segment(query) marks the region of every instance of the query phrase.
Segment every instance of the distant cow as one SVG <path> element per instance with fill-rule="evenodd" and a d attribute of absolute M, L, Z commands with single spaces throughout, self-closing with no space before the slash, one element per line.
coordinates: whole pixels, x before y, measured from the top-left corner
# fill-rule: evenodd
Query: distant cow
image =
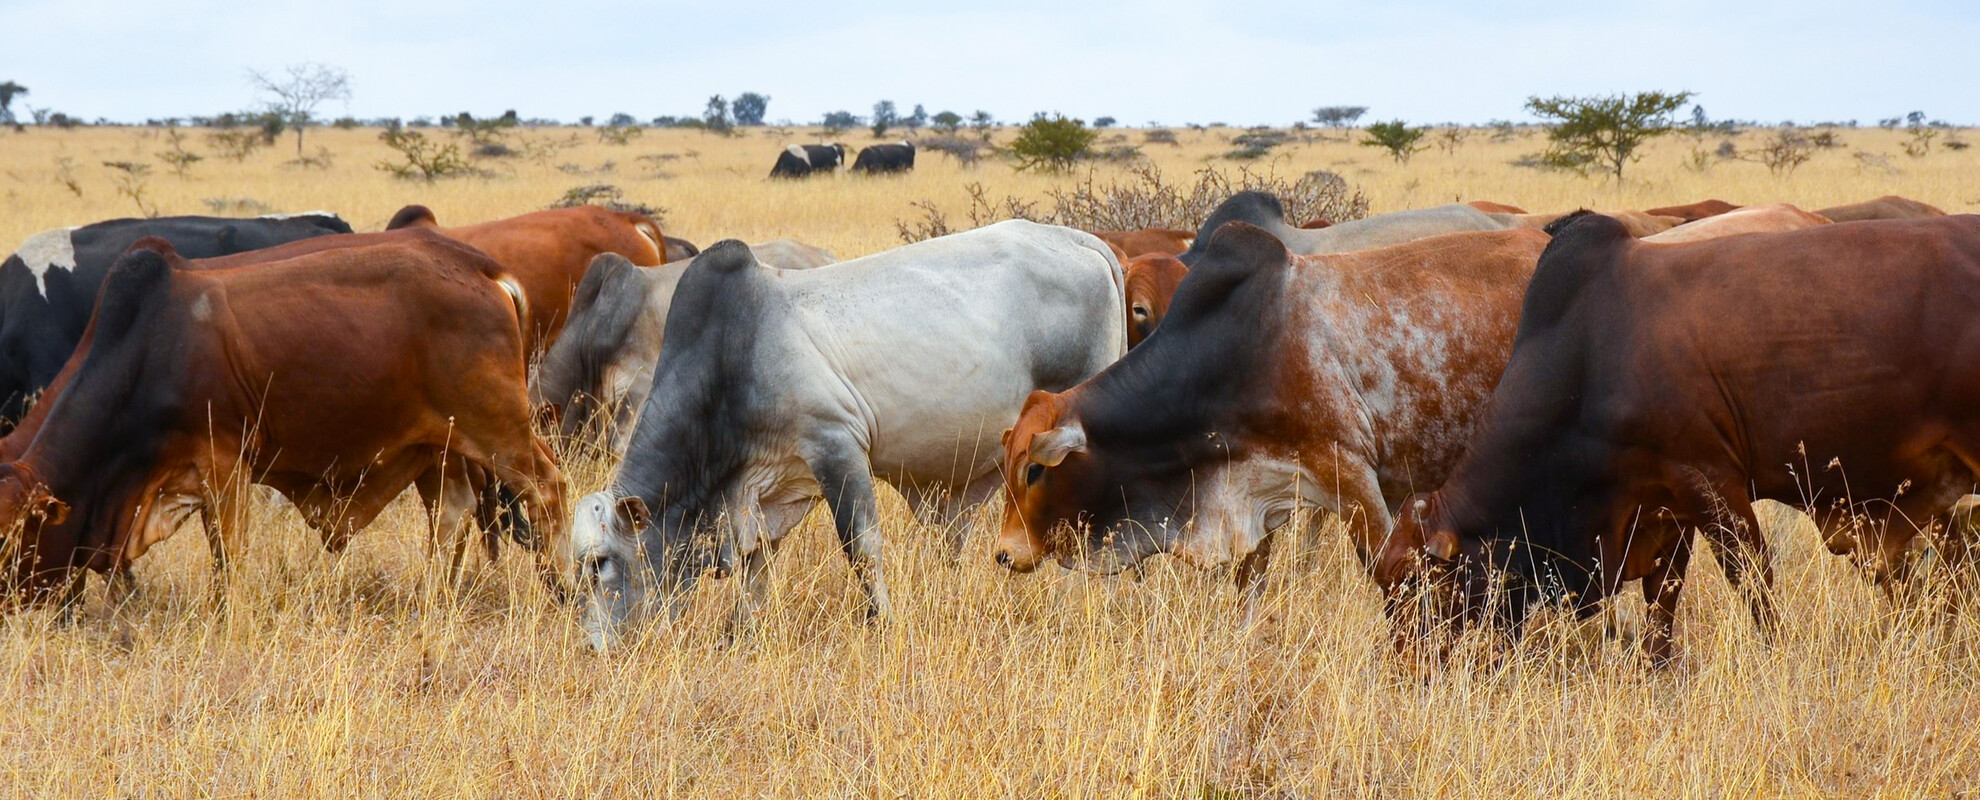
<path fill-rule="evenodd" d="M 541 408 L 547 407 L 560 424 L 564 436 L 575 436 L 597 426 L 613 452 L 624 452 L 634 421 L 648 394 L 676 284 L 688 266 L 688 261 L 642 269 L 616 254 L 600 254 L 587 271 L 573 299 L 569 321 L 555 343 L 544 353 L 531 383 L 532 403 Z M 748 246 L 762 266 L 781 269 L 808 269 L 835 263 L 830 253 L 794 240 L 779 239 Z"/>
<path fill-rule="evenodd" d="M 1643 212 L 1652 215 L 1677 217 L 1687 222 L 1692 222 L 1727 213 L 1742 207 L 1721 200 L 1709 199 L 1684 205 L 1663 207 L 1648 209 Z"/>
<path fill-rule="evenodd" d="M 1668 231 L 1685 222 L 1682 217 L 1657 215 L 1642 211 L 1624 210 L 1622 211 L 1600 212 L 1622 223 L 1633 237 L 1642 238 Z M 1520 226 L 1543 229 L 1570 214 L 1564 212 L 1515 215 Z"/>
<path fill-rule="evenodd" d="M 1327 228 L 1332 226 L 1332 221 L 1325 218 L 1316 217 L 1298 226 L 1299 228 L 1309 230 L 1315 230 Z"/>
<path fill-rule="evenodd" d="M 1328 510 L 1346 519 L 1357 554 L 1370 565 L 1394 511 L 1409 494 L 1438 481 L 1457 460 L 1507 359 L 1525 285 L 1549 237 L 1537 230 L 1453 233 L 1384 248 L 1312 257 L 1293 257 L 1273 235 L 1243 223 L 1220 228 L 1180 286 L 1160 327 L 1119 362 L 1064 393 L 1034 392 L 1003 440 L 1007 504 L 994 558 L 1008 568 L 1026 572 L 1054 555 L 1064 564 L 1109 571 L 1128 568 L 1151 555 L 1168 552 L 1202 568 L 1236 563 L 1240 583 L 1251 587 L 1269 557 L 1270 535 L 1302 507 Z"/>
<path fill-rule="evenodd" d="M 1089 231 L 1095 235 L 1117 248 L 1123 258 L 1130 258 L 1150 254 L 1173 256 L 1186 251 L 1195 235 L 1192 231 L 1162 228 L 1144 228 L 1127 231 Z"/>
<path fill-rule="evenodd" d="M 1264 192 L 1246 191 L 1234 195 L 1216 208 L 1199 228 L 1197 237 L 1188 251 L 1177 257 L 1185 264 L 1193 264 L 1207 245 L 1207 238 L 1225 223 L 1239 221 L 1261 228 L 1279 238 L 1296 255 L 1326 254 L 1383 247 L 1441 234 L 1465 231 L 1503 230 L 1514 226 L 1517 220 L 1511 215 L 1486 213 L 1462 204 L 1393 212 L 1335 224 L 1324 229 L 1310 230 L 1292 227 L 1285 221 L 1283 208 L 1278 199 Z"/>
<path fill-rule="evenodd" d="M 1831 224 L 1831 220 L 1787 204 L 1770 204 L 1745 207 L 1722 214 L 1687 223 L 1657 234 L 1642 238 L 1645 242 L 1670 243 L 1689 242 L 1740 234 L 1781 232 Z"/>
<path fill-rule="evenodd" d="M 1423 574 L 1437 590 L 1432 622 L 1476 621 L 1491 607 L 1495 622 L 1517 632 L 1530 602 L 1552 600 L 1587 614 L 1625 582 L 1640 579 L 1649 606 L 1644 648 L 1657 661 L 1671 654 L 1671 625 L 1692 552 L 1692 530 L 1701 530 L 1735 588 L 1746 587 L 1753 615 L 1764 632 L 1776 627 L 1768 549 L 1751 504 L 1765 498 L 1801 508 L 1814 517 L 1833 552 L 1854 554 L 1881 578 L 1901 577 L 1905 545 L 1923 531 L 1952 565 L 1969 560 L 1969 541 L 1948 513 L 1980 480 L 1980 295 L 1980 216 L 1854 223 L 1665 246 L 1639 244 L 1614 220 L 1591 215 L 1568 221 L 1542 258 L 1527 296 L 1510 363 L 1465 457 L 1437 492 L 1411 501 L 1389 541 L 1376 577 L 1393 592 Z"/>
<path fill-rule="evenodd" d="M 142 239 L 106 276 L 97 312 L 19 459 L 0 465 L 0 531 L 21 523 L 10 563 L 24 590 L 39 599 L 81 588 L 82 569 L 118 573 L 197 511 L 205 521 L 221 579 L 244 531 L 248 483 L 270 485 L 288 497 L 334 550 L 409 486 L 416 484 L 460 562 L 468 546 L 468 522 L 486 520 L 488 488 L 497 482 L 519 494 L 542 551 L 545 577 L 555 578 L 562 541 L 563 482 L 546 446 L 532 435 L 524 375 L 519 287 L 494 262 L 472 248 L 430 233 L 410 232 L 413 240 L 324 250 L 301 257 L 234 268 L 194 270 L 163 239 Z"/>
<path fill-rule="evenodd" d="M 1067 388 L 1119 357 L 1125 348 L 1119 267 L 1106 243 L 1082 231 L 1015 220 L 910 245 L 822 269 L 780 273 L 761 268 L 738 241 L 713 246 L 688 268 L 676 291 L 653 386 L 625 459 L 608 489 L 578 502 L 573 541 L 581 578 L 591 588 L 583 623 L 595 647 L 610 646 L 621 624 L 665 605 L 672 609 L 707 566 L 743 582 L 735 619 L 744 620 L 764 592 L 769 558 L 779 542 L 820 499 L 827 503 L 842 547 L 866 593 L 869 619 L 889 612 L 873 478 L 887 479 L 938 525 L 952 525 L 963 511 L 990 498 L 1000 484 L 995 437 L 1032 390 Z"/>
<path fill-rule="evenodd" d="M 1521 215 L 1530 213 L 1523 208 L 1491 201 L 1475 200 L 1465 204 L 1484 212 Z"/>
<path fill-rule="evenodd" d="M 433 213 L 423 205 L 401 208 L 388 225 L 388 230 L 414 226 L 432 227 L 493 257 L 522 285 L 527 296 L 530 319 L 526 329 L 529 353 L 539 352 L 553 341 L 563 325 L 573 292 L 592 258 L 601 253 L 616 253 L 644 267 L 663 264 L 664 238 L 658 224 L 644 214 L 589 205 L 540 211 L 505 219 L 452 228 L 439 228 Z"/>
<path fill-rule="evenodd" d="M 1945 212 L 1935 206 L 1893 195 L 1887 195 L 1869 201 L 1817 210 L 1816 213 L 1835 222 L 1845 222 L 1871 220 L 1921 219 L 1944 216 Z"/>
<path fill-rule="evenodd" d="M 1133 348 L 1152 334 L 1166 313 L 1176 289 L 1188 271 L 1188 267 L 1174 257 L 1160 254 L 1149 254 L 1128 259 L 1123 263 L 1126 285 L 1126 298 L 1128 309 L 1128 347 Z"/>
<path fill-rule="evenodd" d="M 872 173 L 889 173 L 910 171 L 914 168 L 915 154 L 915 146 L 906 140 L 897 143 L 873 145 L 861 150 L 852 167 L 853 171 Z"/>
<path fill-rule="evenodd" d="M 815 172 L 834 172 L 846 159 L 846 145 L 834 143 L 829 145 L 793 144 L 781 152 L 770 173 L 770 177 L 803 178 Z"/>
<path fill-rule="evenodd" d="M 260 249 L 306 238 L 352 233 L 350 225 L 327 211 L 246 219 L 190 216 L 111 220 L 78 227 L 49 230 L 29 236 L 15 253 L 0 264 L 0 432 L 10 429 L 24 415 L 28 399 L 47 386 L 75 348 L 90 317 L 103 277 L 121 254 L 134 242 L 147 236 L 161 236 L 189 257 L 204 258 Z"/>

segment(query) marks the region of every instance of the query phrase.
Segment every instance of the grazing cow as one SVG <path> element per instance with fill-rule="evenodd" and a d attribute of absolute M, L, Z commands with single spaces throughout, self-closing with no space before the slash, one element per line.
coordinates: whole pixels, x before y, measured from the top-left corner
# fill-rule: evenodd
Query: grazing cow
<path fill-rule="evenodd" d="M 1832 224 L 1830 220 L 1788 204 L 1771 204 L 1745 207 L 1726 213 L 1687 223 L 1642 239 L 1647 242 L 1668 243 L 1691 242 L 1740 234 L 1782 232 L 1816 226 Z"/>
<path fill-rule="evenodd" d="M 1336 224 L 1324 229 L 1310 230 L 1295 228 L 1286 223 L 1281 203 L 1269 193 L 1246 191 L 1234 195 L 1216 208 L 1201 226 L 1191 248 L 1177 257 L 1186 265 L 1193 264 L 1207 245 L 1207 238 L 1226 222 L 1241 221 L 1263 229 L 1278 237 L 1294 255 L 1326 254 L 1383 247 L 1441 234 L 1465 231 L 1503 230 L 1514 226 L 1516 218 L 1510 215 L 1488 213 L 1460 204 L 1394 212 Z"/>
<path fill-rule="evenodd" d="M 1644 212 L 1651 215 L 1676 217 L 1688 222 L 1692 222 L 1727 213 L 1742 207 L 1715 198 L 1683 205 L 1662 207 L 1649 209 Z"/>
<path fill-rule="evenodd" d="M 132 243 L 147 236 L 161 236 L 189 257 L 206 258 L 259 249 L 307 238 L 350 233 L 352 227 L 333 214 L 317 212 L 243 219 L 192 216 L 111 220 L 74 228 L 53 229 L 32 235 L 0 267 L 0 432 L 10 429 L 25 414 L 27 400 L 46 387 L 74 350 L 95 305 L 99 285 L 114 262 Z"/>
<path fill-rule="evenodd" d="M 531 385 L 532 403 L 559 420 L 564 436 L 578 436 L 595 425 L 613 451 L 623 453 L 632 430 L 632 422 L 647 397 L 675 288 L 688 263 L 673 263 L 657 268 L 641 268 L 614 254 L 601 254 L 588 269 L 574 298 L 567 326 L 540 361 Z M 794 240 L 780 239 L 748 246 L 761 265 L 779 269 L 809 269 L 834 263 L 831 253 Z"/>
<path fill-rule="evenodd" d="M 589 205 L 540 211 L 500 220 L 453 228 L 439 228 L 432 212 L 422 205 L 403 207 L 386 227 L 390 230 L 414 226 L 431 227 L 448 236 L 468 244 L 494 258 L 523 286 L 531 314 L 526 328 L 528 352 L 535 354 L 550 344 L 562 328 L 575 289 L 590 261 L 600 253 L 616 253 L 643 267 L 663 264 L 664 238 L 658 224 L 644 214 Z"/>
<path fill-rule="evenodd" d="M 1128 310 L 1128 347 L 1133 348 L 1150 335 L 1166 314 L 1172 297 L 1181 281 L 1188 271 L 1188 267 L 1174 257 L 1156 254 L 1133 257 L 1123 262 Z"/>
<path fill-rule="evenodd" d="M 741 623 L 761 596 L 769 559 L 779 540 L 821 499 L 828 503 L 843 548 L 865 590 L 869 619 L 889 611 L 873 482 L 876 475 L 895 485 L 940 525 L 991 496 L 999 485 L 995 438 L 1032 390 L 1069 388 L 1124 352 L 1121 271 L 1105 242 L 1076 230 L 1016 220 L 922 242 L 819 270 L 780 273 L 759 268 L 741 243 L 718 243 L 694 262 L 679 283 L 650 397 L 612 487 L 578 502 L 573 540 L 580 576 L 592 588 L 583 623 L 595 647 L 609 647 L 621 625 L 664 602 L 673 609 L 707 564 L 744 583 L 735 618 Z"/>
<path fill-rule="evenodd" d="M 1253 589 L 1269 554 L 1270 534 L 1300 508 L 1323 508 L 1348 520 L 1356 552 L 1369 565 L 1396 507 L 1412 492 L 1434 484 L 1455 464 L 1507 358 L 1523 290 L 1548 237 L 1528 229 L 1450 234 L 1379 249 L 1312 257 L 1290 256 L 1283 244 L 1262 229 L 1235 223 L 1220 229 L 1182 283 L 1161 326 L 1121 361 L 1065 393 L 1035 392 L 1003 440 L 1007 504 L 994 558 L 1009 569 L 1028 572 L 1048 557 L 1102 571 L 1125 569 L 1156 553 L 1171 553 L 1203 568 L 1237 562 L 1239 583 Z"/>
<path fill-rule="evenodd" d="M 1195 235 L 1192 231 L 1161 228 L 1144 228 L 1130 231 L 1088 231 L 1118 249 L 1122 258 L 1131 258 L 1151 254 L 1174 256 L 1187 250 Z"/>
<path fill-rule="evenodd" d="M 699 248 L 689 241 L 671 236 L 663 236 L 664 246 L 664 263 L 670 263 L 689 260 L 700 252 Z"/>
<path fill-rule="evenodd" d="M 1888 195 L 1868 201 L 1822 209 L 1814 212 L 1835 222 L 1845 222 L 1871 220 L 1888 220 L 1921 219 L 1946 216 L 1944 211 L 1934 206 L 1894 195 Z"/>
<path fill-rule="evenodd" d="M 1649 608 L 1643 643 L 1652 659 L 1668 659 L 1673 616 L 1692 553 L 1692 529 L 1701 529 L 1735 587 L 1747 587 L 1752 613 L 1764 632 L 1774 628 L 1769 557 L 1752 504 L 1764 498 L 1802 508 L 1813 516 L 1834 552 L 1854 554 L 1880 578 L 1902 575 L 1904 546 L 1920 531 L 1933 535 L 1949 563 L 1966 560 L 1967 539 L 1947 533 L 1949 509 L 1974 487 L 1980 468 L 1980 279 L 1980 216 L 1834 225 L 1668 246 L 1640 245 L 1616 221 L 1591 214 L 1566 223 L 1542 258 L 1527 295 L 1510 362 L 1467 454 L 1438 491 L 1411 501 L 1391 537 L 1375 575 L 1392 593 L 1427 575 L 1438 622 L 1482 619 L 1488 587 L 1497 599 L 1495 621 L 1517 632 L 1530 601 L 1553 600 L 1585 613 L 1627 581 L 1640 579 Z"/>
<path fill-rule="evenodd" d="M 816 172 L 833 173 L 845 160 L 846 145 L 836 143 L 828 145 L 792 145 L 780 154 L 769 177 L 804 178 Z"/>
<path fill-rule="evenodd" d="M 1641 211 L 1626 210 L 1622 211 L 1600 212 L 1622 223 L 1633 237 L 1643 238 L 1673 229 L 1685 221 L 1681 217 L 1656 215 Z M 1569 215 L 1567 213 L 1526 214 L 1515 216 L 1520 226 L 1542 229 Z"/>
<path fill-rule="evenodd" d="M 142 239 L 107 275 L 91 324 L 20 457 L 0 466 L 0 530 L 25 524 L 9 551 L 20 586 L 35 598 L 79 590 L 85 569 L 117 574 L 197 510 L 204 519 L 221 579 L 246 525 L 246 484 L 268 484 L 287 496 L 335 550 L 413 483 L 455 548 L 456 569 L 468 546 L 467 523 L 488 520 L 487 488 L 498 483 L 518 493 L 536 535 L 546 579 L 559 575 L 550 556 L 561 551 L 563 481 L 545 445 L 532 434 L 525 384 L 519 287 L 493 261 L 473 249 L 435 234 L 414 231 L 411 240 L 333 249 L 242 268 L 194 270 L 163 239 Z"/>
<path fill-rule="evenodd" d="M 910 171 L 914 168 L 915 154 L 915 145 L 905 140 L 897 143 L 873 145 L 861 150 L 852 167 L 853 171 L 872 173 L 889 173 Z"/>

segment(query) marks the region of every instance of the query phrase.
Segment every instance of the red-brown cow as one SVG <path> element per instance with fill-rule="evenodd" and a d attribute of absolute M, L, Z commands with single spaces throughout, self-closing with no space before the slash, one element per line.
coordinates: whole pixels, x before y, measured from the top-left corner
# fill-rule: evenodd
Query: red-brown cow
<path fill-rule="evenodd" d="M 605 252 L 616 253 L 643 267 L 664 264 L 664 238 L 658 224 L 644 214 L 587 206 L 540 211 L 505 219 L 454 228 L 439 228 L 432 212 L 422 205 L 402 208 L 388 224 L 388 230 L 417 226 L 430 227 L 478 249 L 498 261 L 523 287 L 531 310 L 527 333 L 528 352 L 533 354 L 547 348 L 561 330 L 578 283 L 594 257 Z"/>
<path fill-rule="evenodd" d="M 1945 216 L 1945 212 L 1935 206 L 1895 195 L 1887 195 L 1869 201 L 1821 209 L 1815 213 L 1836 222 L 1883 220 L 1922 219 Z"/>
<path fill-rule="evenodd" d="M 1544 255 L 1529 289 L 1510 362 L 1467 454 L 1440 490 L 1409 503 L 1376 570 L 1378 582 L 1396 593 L 1428 573 L 1438 623 L 1478 620 L 1490 609 L 1497 623 L 1517 631 L 1531 601 L 1553 600 L 1587 614 L 1625 582 L 1640 579 L 1650 608 L 1644 637 L 1647 654 L 1661 662 L 1672 654 L 1671 625 L 1692 552 L 1692 530 L 1702 530 L 1735 586 L 1748 587 L 1752 613 L 1764 631 L 1775 628 L 1769 557 L 1752 504 L 1764 498 L 1800 507 L 1814 517 L 1833 551 L 1853 554 L 1880 579 L 1903 576 L 1905 547 L 1921 532 L 1933 538 L 1948 563 L 1966 562 L 1970 539 L 1948 533 L 1952 508 L 1980 478 L 1980 293 L 1980 216 L 1856 223 L 1665 246 L 1638 244 L 1613 220 L 1591 215 L 1567 223 Z"/>
<path fill-rule="evenodd" d="M 1646 209 L 1645 213 L 1654 215 L 1676 217 L 1688 222 L 1692 222 L 1727 213 L 1742 207 L 1722 200 L 1710 199 L 1689 204 Z"/>
<path fill-rule="evenodd" d="M 1669 244 L 1691 242 L 1740 234 L 1782 232 L 1832 224 L 1831 220 L 1788 204 L 1770 204 L 1745 207 L 1723 214 L 1684 224 L 1651 236 L 1643 237 L 1643 241 Z"/>
<path fill-rule="evenodd" d="M 1152 334 L 1165 315 L 1174 292 L 1189 269 L 1173 256 L 1150 254 L 1124 260 L 1125 286 L 1128 309 L 1128 345 L 1131 349 Z"/>
<path fill-rule="evenodd" d="M 1159 332 L 1095 377 L 1062 393 L 1034 392 L 1004 439 L 1007 507 L 994 558 L 1011 569 L 1027 572 L 1049 557 L 1106 570 L 1123 569 L 1154 553 L 1171 553 L 1203 567 L 1238 561 L 1240 581 L 1250 586 L 1266 560 L 1271 534 L 1298 508 L 1321 508 L 1348 518 L 1356 550 L 1368 563 L 1397 505 L 1411 492 L 1438 482 L 1456 460 L 1509 352 L 1521 295 L 1548 236 L 1526 229 L 1441 235 L 1381 249 L 1294 258 L 1276 237 L 1248 224 L 1230 223 L 1219 229 L 1176 293 Z"/>
<path fill-rule="evenodd" d="M 547 447 L 533 436 L 525 382 L 519 287 L 488 256 L 437 234 L 414 231 L 405 240 L 333 249 L 236 268 L 193 270 L 162 240 L 144 239 L 109 273 L 89 329 L 51 396 L 17 434 L 31 437 L 18 457 L 0 466 L 0 530 L 24 522 L 11 567 L 30 597 L 80 589 L 84 569 L 117 574 L 197 510 L 204 517 L 218 568 L 243 536 L 247 483 L 268 484 L 286 495 L 335 550 L 410 484 L 417 486 L 454 548 L 456 569 L 467 548 L 466 524 L 487 519 L 496 484 L 517 494 L 533 532 L 546 578 L 557 578 L 564 537 L 564 483 Z"/>
<path fill-rule="evenodd" d="M 1153 254 L 1158 255 L 1174 256 L 1187 250 L 1195 235 L 1192 231 L 1158 228 L 1144 228 L 1130 231 L 1092 231 L 1093 234 L 1115 247 L 1123 259 Z"/>
<path fill-rule="evenodd" d="M 1478 210 L 1489 213 L 1496 213 L 1522 215 L 1530 213 L 1526 209 L 1516 206 L 1490 201 L 1476 200 L 1465 203 Z"/>

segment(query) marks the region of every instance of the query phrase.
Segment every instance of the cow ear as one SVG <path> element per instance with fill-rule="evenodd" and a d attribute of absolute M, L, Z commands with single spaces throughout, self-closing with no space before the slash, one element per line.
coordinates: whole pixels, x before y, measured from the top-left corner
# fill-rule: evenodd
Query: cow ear
<path fill-rule="evenodd" d="M 615 508 L 615 512 L 619 519 L 625 522 L 630 530 L 636 532 L 643 530 L 650 525 L 651 519 L 649 510 L 643 499 L 637 496 L 629 496 L 620 499 Z"/>
<path fill-rule="evenodd" d="M 54 525 L 63 525 L 70 511 L 70 505 L 42 491 L 37 490 L 37 496 L 31 504 L 31 513 L 35 516 L 41 517 L 45 524 Z"/>
<path fill-rule="evenodd" d="M 1455 532 L 1448 529 L 1440 529 L 1431 535 L 1425 543 L 1425 551 L 1431 556 L 1439 560 L 1448 562 L 1456 560 L 1460 553 L 1459 543 Z"/>
<path fill-rule="evenodd" d="M 1005 428 L 1002 433 L 1000 440 L 1004 446 L 1008 447 L 1012 436 L 1015 430 L 1014 428 Z"/>
<path fill-rule="evenodd" d="M 1087 440 L 1083 428 L 1077 424 L 1067 424 L 1034 436 L 1030 450 L 1031 460 L 1047 467 L 1055 467 L 1062 463 L 1067 456 L 1073 453 L 1086 451 Z"/>

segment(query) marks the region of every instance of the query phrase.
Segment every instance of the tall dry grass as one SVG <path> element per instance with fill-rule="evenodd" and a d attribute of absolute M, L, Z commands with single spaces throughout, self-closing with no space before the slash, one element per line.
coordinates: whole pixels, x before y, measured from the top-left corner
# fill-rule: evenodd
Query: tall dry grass
<path fill-rule="evenodd" d="M 1681 660 L 1667 671 L 1644 668 L 1631 646 L 1556 619 L 1514 651 L 1427 673 L 1391 658 L 1375 593 L 1332 528 L 1304 555 L 1280 547 L 1259 612 L 1247 623 L 1229 579 L 1156 562 L 1140 581 L 1056 572 L 1011 577 L 982 557 L 995 519 L 981 517 L 962 563 L 891 494 L 882 499 L 895 619 L 869 628 L 823 511 L 813 513 L 782 554 L 754 637 L 735 647 L 721 641 L 732 585 L 705 583 L 683 623 L 649 629 L 611 659 L 587 655 L 571 615 L 537 588 L 529 559 L 509 551 L 453 600 L 422 602 L 426 525 L 408 498 L 334 558 L 280 501 L 260 501 L 225 613 L 208 606 L 209 563 L 195 526 L 138 564 L 139 597 L 119 610 L 94 586 L 76 625 L 41 610 L 0 620 L 0 796 L 712 796 L 1301 798 L 1331 796 L 1949 796 L 1980 786 L 1977 625 L 1895 613 L 1792 513 L 1762 514 L 1775 550 L 1785 628 L 1776 644 L 1759 641 L 1737 596 L 1702 558 L 1680 611 Z M 263 152 L 241 166 L 204 161 L 187 181 L 155 174 L 148 184 L 165 213 L 201 212 L 200 197 L 249 196 L 289 211 L 328 207 L 375 229 L 403 202 L 426 202 L 445 220 L 478 220 L 538 208 L 577 183 L 616 182 L 635 200 L 668 206 L 669 231 L 700 241 L 792 235 L 850 256 L 890 247 L 911 200 L 964 204 L 963 181 L 1029 197 L 1070 178 L 1014 174 L 994 162 L 967 171 L 932 155 L 906 179 L 765 182 L 778 142 L 653 131 L 624 149 L 589 143 L 556 159 L 591 170 L 611 159 L 619 172 L 578 177 L 527 162 L 498 177 L 425 185 L 394 182 L 368 166 L 383 155 L 368 132 L 312 133 L 337 155 L 328 174 L 278 167 L 291 153 Z M 1784 199 L 1814 206 L 1897 192 L 1961 212 L 1980 200 L 1972 151 L 1905 159 L 1891 133 L 1845 132 L 1851 147 L 1884 151 L 1901 173 L 1861 172 L 1848 154 L 1826 153 L 1785 181 L 1752 164 L 1722 164 L 1701 175 L 1680 167 L 1686 143 L 1663 141 L 1623 187 L 1505 166 L 1538 142 L 1473 143 L 1398 168 L 1368 149 L 1334 142 L 1293 149 L 1280 171 L 1339 170 L 1385 209 L 1480 197 L 1542 208 L 1643 206 L 1713 196 L 1744 202 Z M 149 156 L 161 143 L 145 130 L 0 133 L 1 240 L 129 211 L 95 163 Z M 1183 146 L 1145 148 L 1177 175 L 1228 148 L 1216 133 L 1182 132 Z M 572 457 L 573 492 L 593 491 L 609 479 L 611 464 Z M 53 182 L 53 160 L 65 153 L 81 166 L 82 198 Z M 665 153 L 668 178 L 638 178 L 636 155 Z M 1634 630 L 1641 601 L 1619 601 L 1624 630 Z"/>

